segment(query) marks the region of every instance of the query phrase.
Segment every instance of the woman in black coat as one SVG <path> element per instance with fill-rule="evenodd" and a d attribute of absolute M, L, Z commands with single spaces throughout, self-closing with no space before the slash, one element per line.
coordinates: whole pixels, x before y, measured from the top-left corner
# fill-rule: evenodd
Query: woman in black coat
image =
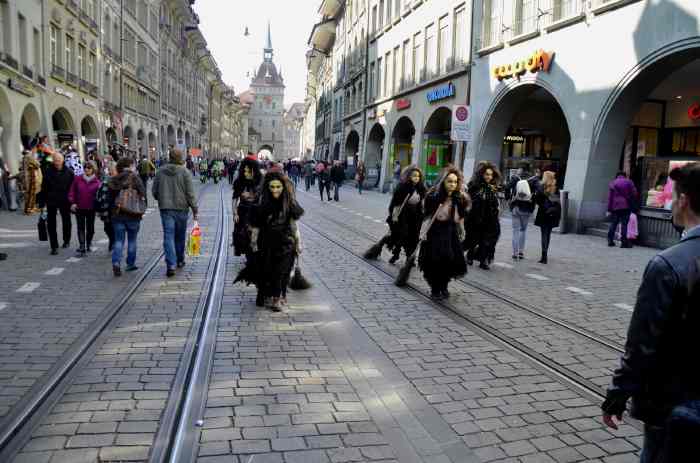
<path fill-rule="evenodd" d="M 250 254 L 250 223 L 255 205 L 258 203 L 262 186 L 262 175 L 259 164 L 256 158 L 252 157 L 247 157 L 240 163 L 238 175 L 233 185 L 233 202 L 234 220 L 233 243 L 235 254 L 237 256 Z"/>
<path fill-rule="evenodd" d="M 424 203 L 424 217 L 430 224 L 425 237 L 421 244 L 418 265 L 431 288 L 431 297 L 437 300 L 442 300 L 450 296 L 447 287 L 450 279 L 461 277 L 467 273 L 467 268 L 461 243 L 464 239 L 464 220 L 469 207 L 469 198 L 463 191 L 463 175 L 456 167 L 449 166 L 444 170 L 439 182 L 428 191 Z"/>
<path fill-rule="evenodd" d="M 405 168 L 401 176 L 400 183 L 393 193 L 389 208 L 389 214 L 387 220 L 391 233 L 389 247 L 393 255 L 389 262 L 393 265 L 398 259 L 403 248 L 407 258 L 414 252 L 418 244 L 421 225 L 423 218 L 423 210 L 422 203 L 425 197 L 427 190 L 425 186 L 423 173 L 415 164 Z"/>
<path fill-rule="evenodd" d="M 264 299 L 265 306 L 274 311 L 281 311 L 283 306 L 286 302 L 286 292 L 294 262 L 301 252 L 301 247 L 299 231 L 296 223 L 305 212 L 295 199 L 293 185 L 283 172 L 273 171 L 267 173 L 264 178 L 260 202 L 255 211 L 252 223 L 253 251 L 257 251 L 258 287 Z"/>
<path fill-rule="evenodd" d="M 561 206 L 559 197 L 557 191 L 556 174 L 551 171 L 545 171 L 542 178 L 541 189 L 538 189 L 533 196 L 533 201 L 538 207 L 535 220 L 535 225 L 541 228 L 541 258 L 539 263 L 548 264 L 548 251 L 553 228 L 558 227 L 561 217 Z"/>
<path fill-rule="evenodd" d="M 474 260 L 479 260 L 481 269 L 488 270 L 490 261 L 495 251 L 496 244 L 500 235 L 499 210 L 499 202 L 496 193 L 500 178 L 500 174 L 492 163 L 484 161 L 479 163 L 478 167 L 468 185 L 467 190 L 472 202 L 472 206 L 467 218 L 466 230 L 468 235 L 464 245 L 467 252 L 467 263 L 471 266 Z"/>

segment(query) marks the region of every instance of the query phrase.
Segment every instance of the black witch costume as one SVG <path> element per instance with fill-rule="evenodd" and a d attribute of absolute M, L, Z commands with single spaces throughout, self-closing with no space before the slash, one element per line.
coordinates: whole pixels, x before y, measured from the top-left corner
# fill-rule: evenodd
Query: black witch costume
<path fill-rule="evenodd" d="M 234 212 L 238 220 L 234 223 L 233 240 L 234 251 L 236 256 L 244 255 L 248 256 L 251 252 L 251 244 L 250 225 L 254 209 L 259 200 L 262 186 L 262 175 L 260 171 L 260 167 L 257 160 L 253 158 L 245 158 L 239 167 L 238 176 L 233 185 L 233 200 L 237 205 Z M 247 167 L 253 174 L 252 179 L 246 179 L 244 172 Z"/>
<path fill-rule="evenodd" d="M 467 215 L 468 198 L 461 192 L 461 188 L 450 194 L 445 190 L 444 181 L 447 175 L 454 172 L 448 171 L 438 184 L 427 194 L 424 203 L 424 218 L 429 221 L 435 218 L 427 232 L 426 238 L 421 244 L 418 262 L 419 267 L 431 288 L 431 296 L 437 299 L 443 299 L 449 296 L 447 288 L 450 279 L 461 277 L 467 273 L 467 268 L 462 247 L 462 243 L 464 231 L 462 220 Z"/>
<path fill-rule="evenodd" d="M 403 172 L 400 183 L 393 194 L 389 207 L 389 215 L 387 220 L 390 230 L 390 238 L 387 244 L 393 255 L 389 263 L 395 263 L 398 259 L 402 248 L 408 258 L 415 250 L 419 241 L 420 230 L 423 219 L 423 210 L 422 203 L 427 191 L 423 181 L 423 174 L 417 166 L 409 166 Z M 418 172 L 422 179 L 415 185 L 410 178 L 414 172 Z"/>
<path fill-rule="evenodd" d="M 499 203 L 494 186 L 486 182 L 482 176 L 471 181 L 468 186 L 468 192 L 472 202 L 472 206 L 466 220 L 467 237 L 465 241 L 465 248 L 468 252 L 467 258 L 469 265 L 475 260 L 480 262 L 481 267 L 487 269 L 494 255 L 496 245 L 500 236 L 499 209 Z"/>
<path fill-rule="evenodd" d="M 256 207 L 252 222 L 253 230 L 253 237 L 256 241 L 257 254 L 255 260 L 258 289 L 265 301 L 265 305 L 275 311 L 281 310 L 281 306 L 285 303 L 286 293 L 294 263 L 300 251 L 300 238 L 296 222 L 305 213 L 294 197 L 293 186 L 282 172 L 269 172 L 265 177 L 260 204 Z M 275 180 L 282 182 L 283 191 L 279 198 L 274 198 L 269 190 L 269 183 Z"/>

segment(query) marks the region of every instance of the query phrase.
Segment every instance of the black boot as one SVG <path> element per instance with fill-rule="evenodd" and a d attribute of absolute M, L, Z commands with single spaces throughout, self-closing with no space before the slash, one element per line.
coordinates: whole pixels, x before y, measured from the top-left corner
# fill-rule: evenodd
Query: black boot
<path fill-rule="evenodd" d="M 394 264 L 397 262 L 400 256 L 400 253 L 394 253 L 391 258 L 390 257 L 389 263 L 393 265 Z"/>
<path fill-rule="evenodd" d="M 265 304 L 264 297 L 261 291 L 259 291 L 257 292 L 256 301 L 256 306 L 259 307 L 263 307 Z"/>
<path fill-rule="evenodd" d="M 547 251 L 544 251 L 543 249 L 541 259 L 537 262 L 543 264 L 547 264 L 548 260 L 548 255 Z"/>

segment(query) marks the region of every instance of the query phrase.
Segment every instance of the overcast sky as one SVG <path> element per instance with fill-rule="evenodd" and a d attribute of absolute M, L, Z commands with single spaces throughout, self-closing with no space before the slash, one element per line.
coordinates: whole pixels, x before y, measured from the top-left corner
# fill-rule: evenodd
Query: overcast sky
<path fill-rule="evenodd" d="M 209 48 L 222 71 L 224 82 L 234 85 L 235 93 L 239 94 L 249 88 L 250 80 L 249 74 L 261 64 L 268 18 L 271 23 L 274 62 L 282 71 L 286 86 L 285 97 L 285 106 L 289 107 L 292 103 L 303 102 L 305 95 L 306 71 L 305 53 L 307 49 L 307 41 L 312 27 L 318 16 L 317 11 L 321 0 L 196 0 L 194 7 L 200 19 L 200 27 L 208 43 Z M 249 28 L 250 36 L 244 37 L 245 26 Z"/>

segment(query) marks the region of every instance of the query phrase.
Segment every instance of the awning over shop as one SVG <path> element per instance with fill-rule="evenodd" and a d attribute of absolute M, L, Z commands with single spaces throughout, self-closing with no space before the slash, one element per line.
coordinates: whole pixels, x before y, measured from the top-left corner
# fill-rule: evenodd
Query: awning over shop
<path fill-rule="evenodd" d="M 329 53 L 334 43 L 336 35 L 336 23 L 334 19 L 327 19 L 315 25 L 314 26 L 309 39 L 308 44 L 314 48 L 325 53 Z"/>

